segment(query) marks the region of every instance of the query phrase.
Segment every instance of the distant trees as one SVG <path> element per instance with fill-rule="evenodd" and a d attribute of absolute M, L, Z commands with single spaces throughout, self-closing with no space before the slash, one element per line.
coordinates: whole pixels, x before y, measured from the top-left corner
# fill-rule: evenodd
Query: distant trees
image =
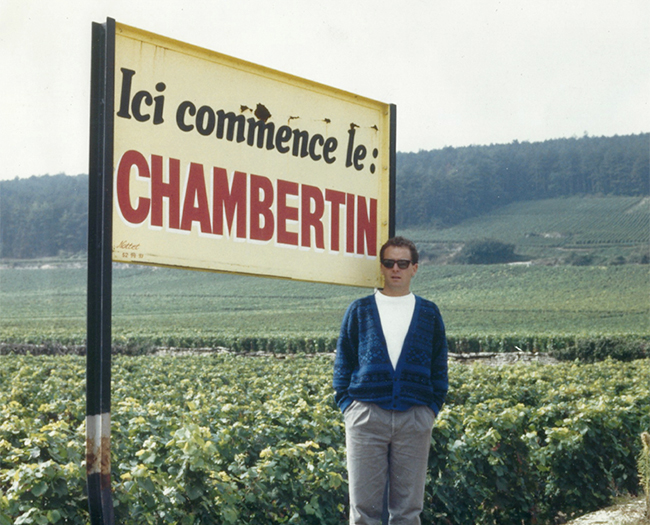
<path fill-rule="evenodd" d="M 475 146 L 397 154 L 397 203 L 396 218 L 398 227 L 411 227 L 424 224 L 450 225 L 515 201 L 543 199 L 563 196 L 596 194 L 607 195 L 648 195 L 650 191 L 650 132 L 638 135 L 605 137 L 589 137 L 551 140 L 537 143 L 519 142 L 503 145 Z"/>
<path fill-rule="evenodd" d="M 462 248 L 460 252 L 454 257 L 454 261 L 461 264 L 494 264 L 514 262 L 518 258 L 514 252 L 515 245 L 503 242 L 493 239 L 481 239 L 467 242 Z"/>
<path fill-rule="evenodd" d="M 0 181 L 0 257 L 21 259 L 74 254 L 87 251 L 88 187 L 88 175 L 70 176 L 60 175 L 46 176 Z"/>
<path fill-rule="evenodd" d="M 636 196 L 650 194 L 650 133 L 636 135 L 607 137 L 589 137 L 551 140 L 537 143 L 519 142 L 504 145 L 474 146 L 397 154 L 396 222 L 399 228 L 412 227 L 432 224 L 447 226 L 516 201 L 591 194 Z M 0 181 L 0 258 L 31 258 L 81 253 L 86 251 L 88 186 L 88 176 L 47 176 Z"/>

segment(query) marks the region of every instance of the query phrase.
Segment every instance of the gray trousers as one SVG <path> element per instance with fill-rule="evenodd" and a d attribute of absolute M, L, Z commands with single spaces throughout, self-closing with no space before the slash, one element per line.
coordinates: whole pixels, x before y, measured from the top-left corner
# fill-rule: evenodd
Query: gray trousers
<path fill-rule="evenodd" d="M 350 525 L 380 525 L 384 493 L 388 479 L 388 498 L 389 524 L 394 525 L 419 525 L 422 510 L 428 458 L 435 415 L 430 408 L 423 406 L 414 407 L 405 412 L 384 410 L 373 404 L 355 401 L 345 410 L 347 461 L 350 503 Z"/>

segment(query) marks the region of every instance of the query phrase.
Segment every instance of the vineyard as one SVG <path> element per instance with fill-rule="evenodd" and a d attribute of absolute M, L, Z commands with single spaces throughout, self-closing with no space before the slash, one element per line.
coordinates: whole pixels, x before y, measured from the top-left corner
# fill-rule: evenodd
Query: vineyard
<path fill-rule="evenodd" d="M 227 346 L 236 338 L 306 338 L 321 341 L 316 345 L 331 350 L 345 308 L 353 299 L 369 292 L 360 289 L 238 276 L 134 266 L 113 271 L 113 332 L 116 343 L 161 346 Z M 433 300 L 440 306 L 450 337 L 501 337 L 648 335 L 650 331 L 650 286 L 646 265 L 587 267 L 424 265 L 414 280 L 414 291 Z M 85 339 L 85 269 L 53 268 L 48 270 L 30 269 L 0 269 L 0 342 L 82 344 Z"/>
<path fill-rule="evenodd" d="M 635 470 L 640 432 L 650 430 L 650 359 L 633 359 L 650 355 L 650 273 L 641 260 L 650 243 L 650 200 L 618 196 L 614 198 L 571 198 L 514 204 L 447 230 L 424 229 L 402 232 L 418 240 L 425 260 L 413 282 L 414 292 L 437 302 L 443 314 L 452 351 L 543 351 L 570 361 L 561 364 L 492 366 L 451 364 L 449 402 L 440 414 L 433 435 L 423 524 L 488 525 L 552 524 L 561 513 L 570 516 L 602 507 L 618 494 L 637 493 L 639 486 Z M 115 348 L 112 395 L 113 481 L 116 522 L 134 524 L 337 524 L 345 522 L 347 489 L 342 419 L 332 399 L 331 355 L 344 309 L 367 289 L 120 264 L 113 271 L 113 341 Z M 88 519 L 85 485 L 85 359 L 77 355 L 29 355 L 30 350 L 61 354 L 83 353 L 86 333 L 86 271 L 83 259 L 0 264 L 0 524 L 86 524 Z M 487 236 L 515 244 L 517 253 L 546 261 L 544 265 L 481 265 L 427 264 L 442 250 L 454 251 L 458 243 Z M 594 254 L 591 266 L 560 264 L 568 254 Z M 273 353 L 276 357 L 247 357 L 213 352 L 217 346 L 237 351 Z M 159 355 L 156 347 L 200 348 L 202 353 Z"/>
<path fill-rule="evenodd" d="M 571 197 L 536 201 L 518 202 L 496 210 L 479 218 L 465 221 L 460 225 L 440 230 L 433 230 L 422 240 L 453 241 L 464 241 L 485 236 L 486 226 L 490 236 L 512 243 L 526 242 L 530 244 L 541 243 L 549 245 L 569 245 L 584 244 L 590 241 L 600 244 L 616 243 L 620 244 L 648 242 L 650 223 L 650 197 L 583 198 Z"/>
<path fill-rule="evenodd" d="M 279 359 L 216 355 L 188 356 L 116 357 L 113 367 L 112 468 L 116 522 L 134 524 L 337 524 L 345 522 L 347 492 L 342 418 L 334 403 L 331 386 L 332 359 L 328 356 Z M 569 516 L 606 505 L 616 494 L 639 491 L 634 461 L 640 449 L 639 433 L 650 428 L 650 359 L 628 363 L 573 364 L 490 367 L 451 365 L 449 398 L 434 427 L 423 523 L 452 525 L 551 523 L 560 511 Z M 84 358 L 71 356 L 0 356 L 0 525 L 35 523 L 84 524 L 88 522 L 84 464 Z"/>
<path fill-rule="evenodd" d="M 620 264 L 626 262 L 643 262 L 650 245 L 650 199 L 639 197 L 571 197 L 515 203 L 446 230 L 427 228 L 400 232 L 417 240 L 425 259 L 412 286 L 415 292 L 435 301 L 441 309 L 450 337 L 458 339 L 510 339 L 524 341 L 531 338 L 552 337 L 650 335 L 650 277 L 647 264 Z M 255 340 L 253 347 L 330 348 L 345 309 L 351 301 L 369 291 L 357 288 L 122 264 L 113 271 L 113 332 L 117 343 L 123 346 L 233 346 L 244 338 Z M 28 343 L 83 344 L 85 337 L 86 270 L 84 260 L 57 261 L 0 264 L 0 343 Z M 475 265 L 429 264 L 427 259 L 437 259 L 439 252 L 452 251 L 458 243 L 488 237 L 515 244 L 518 255 L 536 257 L 547 264 L 517 265 Z M 559 264 L 571 256 L 588 258 L 590 266 Z M 315 341 L 292 343 L 297 339 Z"/>
<path fill-rule="evenodd" d="M 306 338 L 318 340 L 330 350 L 346 306 L 354 299 L 370 291 L 355 288 L 158 268 L 132 266 L 114 270 L 113 281 L 113 331 L 116 343 L 161 346 L 228 346 L 230 341 L 239 338 Z M 650 335 L 650 285 L 647 265 L 588 267 L 423 265 L 414 280 L 414 291 L 434 301 L 440 306 L 450 337 L 501 337 Z M 85 337 L 85 268 L 20 269 L 0 268 L 0 342 L 83 344 Z"/>

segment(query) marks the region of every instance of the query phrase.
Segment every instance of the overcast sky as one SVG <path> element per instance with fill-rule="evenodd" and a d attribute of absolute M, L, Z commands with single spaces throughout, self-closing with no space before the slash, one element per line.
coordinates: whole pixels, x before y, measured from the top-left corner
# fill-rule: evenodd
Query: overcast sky
<path fill-rule="evenodd" d="M 444 147 L 545 140 L 555 138 L 639 133 L 650 131 L 650 0 L 341 0 L 181 0 L 0 0 L 0 63 L 3 67 L 0 88 L 0 179 L 58 173 L 75 174 L 88 172 L 88 145 L 91 23 L 113 18 L 120 22 L 398 106 L 398 151 L 430 150 Z"/>

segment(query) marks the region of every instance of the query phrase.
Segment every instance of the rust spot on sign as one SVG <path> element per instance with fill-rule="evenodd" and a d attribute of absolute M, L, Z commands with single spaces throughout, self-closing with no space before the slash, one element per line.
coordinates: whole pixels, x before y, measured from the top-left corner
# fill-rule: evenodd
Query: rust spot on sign
<path fill-rule="evenodd" d="M 270 112 L 263 104 L 259 103 L 258 102 L 256 109 L 254 113 L 255 117 L 264 122 L 265 122 L 271 117 L 271 113 Z"/>

